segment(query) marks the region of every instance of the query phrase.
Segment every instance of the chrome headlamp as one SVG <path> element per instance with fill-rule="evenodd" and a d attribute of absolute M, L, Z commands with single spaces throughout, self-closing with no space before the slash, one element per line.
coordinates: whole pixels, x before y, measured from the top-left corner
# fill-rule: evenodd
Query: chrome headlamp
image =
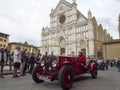
<path fill-rule="evenodd" d="M 41 64 L 39 64 L 43 67 L 45 65 L 45 61 L 41 61 Z"/>
<path fill-rule="evenodd" d="M 52 67 L 57 67 L 57 61 L 55 59 L 52 63 Z"/>

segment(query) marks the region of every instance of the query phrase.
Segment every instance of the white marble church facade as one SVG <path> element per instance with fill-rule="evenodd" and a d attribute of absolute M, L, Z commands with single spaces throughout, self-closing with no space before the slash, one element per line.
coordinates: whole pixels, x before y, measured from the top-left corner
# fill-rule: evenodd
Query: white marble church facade
<path fill-rule="evenodd" d="M 95 38 L 97 42 L 98 41 L 100 41 L 96 39 L 95 31 L 95 27 L 101 27 L 102 29 L 102 26 L 97 24 L 97 23 L 94 17 L 92 17 L 92 14 L 89 9 L 88 13 L 88 17 L 85 17 L 77 8 L 76 0 L 73 0 L 72 3 L 70 3 L 64 0 L 60 0 L 58 4 L 55 9 L 52 9 L 50 15 L 50 28 L 48 27 L 44 27 L 42 28 L 41 39 L 42 46 L 41 47 L 41 53 L 48 52 L 49 52 L 49 55 L 53 50 L 54 54 L 59 55 L 63 54 L 67 55 L 71 53 L 71 51 L 74 51 L 76 55 L 77 53 L 78 55 L 78 51 L 82 51 L 87 56 L 95 56 L 96 52 L 94 51 L 96 50 L 95 47 L 96 47 L 95 42 Z M 107 35 L 106 30 L 104 30 L 105 35 L 103 36 Z M 99 46 L 99 50 L 100 49 L 101 49 L 101 46 Z M 103 52 L 100 50 L 99 51 L 99 52 Z M 111 38 L 110 35 L 109 37 Z"/>

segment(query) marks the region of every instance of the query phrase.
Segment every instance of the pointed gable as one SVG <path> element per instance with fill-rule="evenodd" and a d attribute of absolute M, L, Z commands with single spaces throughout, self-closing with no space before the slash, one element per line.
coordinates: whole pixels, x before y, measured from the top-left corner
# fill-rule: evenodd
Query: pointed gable
<path fill-rule="evenodd" d="M 87 24 L 87 20 L 88 20 L 78 9 L 77 11 L 77 17 L 78 23 L 81 22 L 85 22 L 83 23 Z"/>
<path fill-rule="evenodd" d="M 50 31 L 48 27 L 45 28 L 41 30 L 44 31 L 41 33 L 45 34 L 48 34 Z"/>
<path fill-rule="evenodd" d="M 54 15 L 53 16 L 57 14 L 57 13 L 64 12 L 72 8 L 72 4 L 64 0 L 60 0 L 58 4 L 54 10 L 52 11 L 50 15 Z"/>

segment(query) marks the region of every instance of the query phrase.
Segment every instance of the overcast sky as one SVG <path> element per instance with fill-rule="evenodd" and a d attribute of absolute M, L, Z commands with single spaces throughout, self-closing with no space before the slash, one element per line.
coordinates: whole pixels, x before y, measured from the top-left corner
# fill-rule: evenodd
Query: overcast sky
<path fill-rule="evenodd" d="M 55 8 L 59 1 L 60 0 L 0 0 L 0 32 L 6 33 L 10 35 L 10 42 L 21 42 L 28 41 L 28 43 L 36 45 L 40 45 L 41 35 L 41 30 L 43 26 L 49 26 L 49 15 L 52 8 Z M 106 28 L 112 37 L 113 36 L 114 38 L 118 38 L 118 16 L 120 13 L 120 0 L 76 0 L 77 2 L 78 8 L 80 12 L 87 16 L 87 13 L 89 9 L 90 9 L 94 17 L 95 16 L 97 20 L 97 22 L 102 24 L 104 29 Z M 66 1 L 72 2 L 72 0 L 68 0 Z"/>

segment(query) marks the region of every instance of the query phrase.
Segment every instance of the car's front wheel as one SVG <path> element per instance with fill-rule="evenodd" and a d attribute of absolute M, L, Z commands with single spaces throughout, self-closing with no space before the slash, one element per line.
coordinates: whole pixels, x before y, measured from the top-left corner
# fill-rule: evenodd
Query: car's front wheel
<path fill-rule="evenodd" d="M 43 68 L 39 65 L 37 65 L 34 69 L 32 73 L 32 79 L 37 83 L 41 83 L 45 81 L 39 79 L 38 77 L 43 74 Z"/>
<path fill-rule="evenodd" d="M 62 67 L 59 73 L 58 78 L 60 85 L 64 90 L 67 90 L 71 88 L 73 84 L 74 80 L 74 72 L 73 67 L 70 66 L 70 65 L 66 65 Z"/>

